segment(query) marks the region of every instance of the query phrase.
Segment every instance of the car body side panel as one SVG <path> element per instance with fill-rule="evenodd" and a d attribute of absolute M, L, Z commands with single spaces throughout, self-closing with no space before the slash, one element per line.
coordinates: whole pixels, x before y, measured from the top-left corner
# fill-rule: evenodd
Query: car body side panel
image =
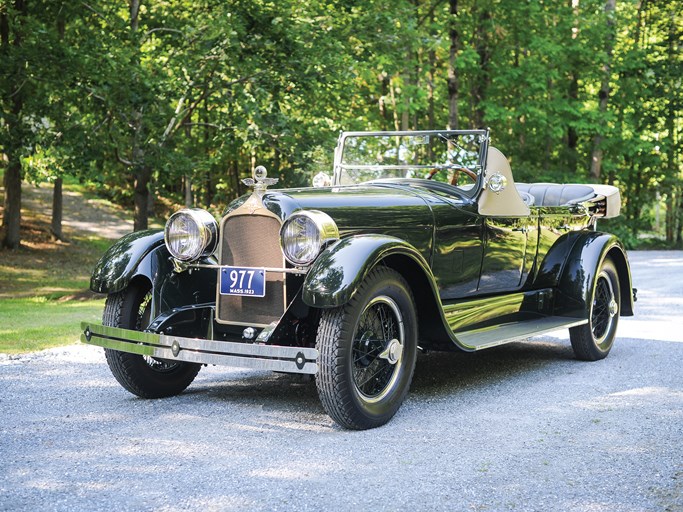
<path fill-rule="evenodd" d="M 538 222 L 532 217 L 515 217 L 511 218 L 497 217 L 487 217 L 485 221 L 485 247 L 480 279 L 477 289 L 478 293 L 490 293 L 511 292 L 519 290 L 524 282 L 525 272 L 528 272 L 526 263 L 527 257 L 528 234 L 531 226 L 535 226 Z M 533 260 L 535 254 L 529 254 L 529 259 Z"/>
<path fill-rule="evenodd" d="M 434 236 L 434 249 L 432 257 L 432 270 L 435 277 L 441 299 L 446 300 L 465 297 L 476 292 L 481 266 L 483 251 L 483 220 L 476 212 L 476 204 L 459 205 L 448 202 L 433 205 L 435 229 Z"/>

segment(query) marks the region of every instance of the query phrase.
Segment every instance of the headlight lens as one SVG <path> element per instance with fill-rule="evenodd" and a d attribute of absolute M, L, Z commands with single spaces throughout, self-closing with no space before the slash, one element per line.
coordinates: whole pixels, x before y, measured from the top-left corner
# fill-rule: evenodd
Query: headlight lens
<path fill-rule="evenodd" d="M 281 227 L 281 243 L 284 255 L 289 262 L 297 266 L 305 266 L 312 263 L 326 244 L 339 238 L 338 228 L 332 218 L 320 211 L 304 211 L 293 214 Z"/>
<path fill-rule="evenodd" d="M 164 233 L 166 246 L 173 257 L 182 261 L 192 261 L 215 252 L 217 242 L 218 224 L 210 213 L 201 209 L 183 209 L 171 215 L 166 224 Z"/>

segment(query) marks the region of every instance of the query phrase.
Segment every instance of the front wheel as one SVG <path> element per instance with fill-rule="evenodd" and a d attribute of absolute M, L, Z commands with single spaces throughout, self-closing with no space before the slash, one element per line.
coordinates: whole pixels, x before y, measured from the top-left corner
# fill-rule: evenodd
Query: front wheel
<path fill-rule="evenodd" d="M 620 310 L 620 287 L 617 272 L 613 262 L 608 256 L 603 262 L 598 273 L 592 293 L 588 324 L 570 328 L 570 340 L 575 354 L 578 359 L 589 361 L 594 361 L 605 358 L 611 350 L 615 339 Z"/>
<path fill-rule="evenodd" d="M 316 382 L 319 395 L 326 412 L 341 426 L 352 429 L 366 429 L 380 426 L 388 422 L 398 410 L 408 391 L 414 370 L 417 346 L 417 320 L 414 301 L 408 284 L 399 273 L 389 268 L 378 267 L 369 274 L 349 303 L 338 308 L 323 311 L 321 317 L 317 334 L 317 347 L 319 351 L 319 371 Z"/>
<path fill-rule="evenodd" d="M 119 383 L 128 391 L 142 398 L 159 398 L 177 395 L 187 388 L 199 372 L 201 365 L 192 363 L 160 360 L 152 357 L 128 353 L 105 348 L 106 359 L 112 373 Z M 109 294 L 105 303 L 103 318 L 104 325 L 142 331 L 150 323 L 152 288 L 139 282 L 118 293 Z"/>

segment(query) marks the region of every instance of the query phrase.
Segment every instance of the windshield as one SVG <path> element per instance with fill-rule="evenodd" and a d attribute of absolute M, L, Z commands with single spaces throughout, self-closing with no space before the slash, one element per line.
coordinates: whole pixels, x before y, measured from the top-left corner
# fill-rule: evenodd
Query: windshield
<path fill-rule="evenodd" d="M 483 157 L 488 136 L 486 129 L 466 131 L 390 132 L 349 132 L 341 134 L 335 158 L 335 184 L 340 185 L 351 185 L 374 180 L 387 179 L 429 179 L 447 183 L 467 189 L 472 187 L 477 181 L 483 167 Z"/>

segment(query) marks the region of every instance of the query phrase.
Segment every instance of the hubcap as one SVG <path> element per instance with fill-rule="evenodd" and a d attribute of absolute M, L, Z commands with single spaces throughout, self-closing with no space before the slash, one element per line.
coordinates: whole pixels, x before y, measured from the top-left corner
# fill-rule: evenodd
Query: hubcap
<path fill-rule="evenodd" d="M 402 355 L 403 349 L 403 345 L 396 339 L 392 339 L 389 343 L 387 347 L 378 357 L 387 360 L 390 364 L 395 365 L 400 359 Z"/>
<path fill-rule="evenodd" d="M 367 305 L 360 317 L 354 335 L 352 348 L 353 356 L 352 368 L 354 387 L 366 402 L 377 402 L 386 397 L 394 388 L 402 369 L 404 332 L 403 319 L 398 306 L 394 300 L 387 296 L 377 296 Z"/>
<path fill-rule="evenodd" d="M 610 317 L 614 317 L 618 312 L 618 307 L 617 303 L 613 298 L 609 305 L 609 311 Z"/>

